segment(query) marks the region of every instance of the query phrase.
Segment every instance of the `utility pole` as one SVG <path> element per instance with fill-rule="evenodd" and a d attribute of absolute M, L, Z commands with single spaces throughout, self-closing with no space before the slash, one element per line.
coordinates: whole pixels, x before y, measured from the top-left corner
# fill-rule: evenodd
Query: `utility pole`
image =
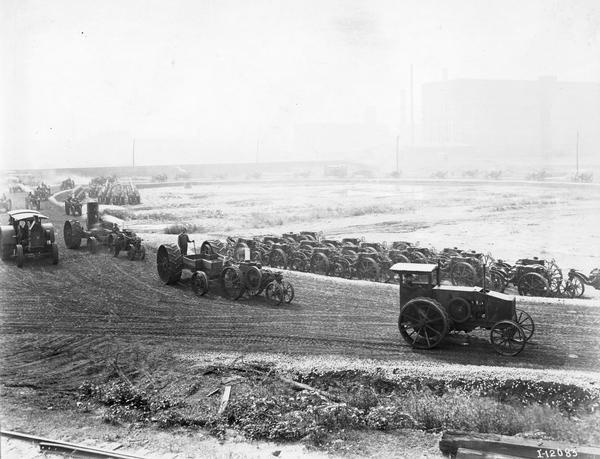
<path fill-rule="evenodd" d="M 414 112 L 414 92 L 413 83 L 414 85 L 413 78 L 413 63 L 410 66 L 410 113 L 411 135 L 411 141 L 412 153 L 414 156 L 415 140 L 415 135 Z"/>
<path fill-rule="evenodd" d="M 400 137 L 398 134 L 396 137 L 396 173 L 398 177 L 400 172 L 399 165 L 399 143 Z"/>
<path fill-rule="evenodd" d="M 132 167 L 135 168 L 135 138 L 133 139 L 132 154 Z"/>
<path fill-rule="evenodd" d="M 576 174 L 579 175 L 579 131 L 577 131 L 576 144 Z"/>

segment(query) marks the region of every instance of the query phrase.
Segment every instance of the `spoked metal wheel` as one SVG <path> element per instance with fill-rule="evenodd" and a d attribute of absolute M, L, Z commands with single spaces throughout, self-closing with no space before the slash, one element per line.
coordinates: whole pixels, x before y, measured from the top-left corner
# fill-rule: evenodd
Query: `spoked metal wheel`
<path fill-rule="evenodd" d="M 331 269 L 331 272 L 333 276 L 344 278 L 351 278 L 351 274 L 350 263 L 346 259 L 342 258 L 338 258 L 333 261 L 333 265 Z"/>
<path fill-rule="evenodd" d="M 490 340 L 496 351 L 498 354 L 506 356 L 516 356 L 524 349 L 526 342 L 525 333 L 521 327 L 516 322 L 505 320 L 497 323 L 492 327 L 490 335 Z"/>
<path fill-rule="evenodd" d="M 457 262 L 452 265 L 451 271 L 450 275 L 452 284 L 456 286 L 475 286 L 477 279 L 477 275 L 475 269 L 469 263 L 463 262 Z"/>
<path fill-rule="evenodd" d="M 535 330 L 535 326 L 533 320 L 530 315 L 526 312 L 520 309 L 516 309 L 516 322 L 523 330 L 525 336 L 525 340 L 528 341 L 533 335 Z"/>
<path fill-rule="evenodd" d="M 201 296 L 205 295 L 208 291 L 209 287 L 208 278 L 206 274 L 202 271 L 195 271 L 192 276 L 191 281 L 192 290 L 197 296 Z"/>
<path fill-rule="evenodd" d="M 508 283 L 505 276 L 500 272 L 493 269 L 490 273 L 490 279 L 489 288 L 495 291 L 503 293 Z"/>
<path fill-rule="evenodd" d="M 551 293 L 556 294 L 560 293 L 561 286 L 563 279 L 562 271 L 560 269 L 557 265 L 553 259 L 548 265 L 546 269 L 546 277 L 548 281 L 549 289 Z"/>
<path fill-rule="evenodd" d="M 272 250 L 269 256 L 269 265 L 274 268 L 283 269 L 287 269 L 287 257 L 285 253 L 281 248 L 277 248 Z"/>
<path fill-rule="evenodd" d="M 290 263 L 290 269 L 301 272 L 309 272 L 310 264 L 307 256 L 303 253 L 297 253 L 292 256 Z"/>
<path fill-rule="evenodd" d="M 363 257 L 358 260 L 357 269 L 361 278 L 366 280 L 375 281 L 380 281 L 380 268 L 377 262 L 373 258 L 369 257 Z"/>
<path fill-rule="evenodd" d="M 577 276 L 572 276 L 562 283 L 561 287 L 561 291 L 562 295 L 571 298 L 577 298 L 582 296 L 585 290 L 585 286 L 582 280 Z"/>
<path fill-rule="evenodd" d="M 398 324 L 400 333 L 406 342 L 408 342 L 413 348 L 422 349 L 430 349 L 438 345 L 447 334 L 449 325 L 447 313 L 438 302 L 430 298 L 418 297 L 407 302 L 402 308 L 400 312 Z"/>
<path fill-rule="evenodd" d="M 295 296 L 295 293 L 293 285 L 289 282 L 284 280 L 281 284 L 282 284 L 283 294 L 283 301 L 285 301 L 285 303 L 291 303 Z"/>
<path fill-rule="evenodd" d="M 236 300 L 240 298 L 243 294 L 245 289 L 242 280 L 241 274 L 238 268 L 233 266 L 229 266 L 224 269 L 221 276 L 222 284 L 224 290 L 226 295 L 231 299 Z"/>
<path fill-rule="evenodd" d="M 521 276 L 521 277 L 518 283 L 518 291 L 520 295 L 527 296 L 537 296 L 544 297 L 548 296 L 550 290 L 548 282 L 542 275 L 536 272 L 530 272 Z"/>
<path fill-rule="evenodd" d="M 278 282 L 273 281 L 268 284 L 265 293 L 266 298 L 273 304 L 279 306 L 284 300 L 284 290 Z"/>
<path fill-rule="evenodd" d="M 245 289 L 250 296 L 255 296 L 259 294 L 262 290 L 261 288 L 262 274 L 261 270 L 255 266 L 250 266 L 245 273 L 244 278 Z"/>
<path fill-rule="evenodd" d="M 330 263 L 328 257 L 324 254 L 320 252 L 315 252 L 312 257 L 310 264 L 311 272 L 316 274 L 327 275 L 330 269 Z"/>

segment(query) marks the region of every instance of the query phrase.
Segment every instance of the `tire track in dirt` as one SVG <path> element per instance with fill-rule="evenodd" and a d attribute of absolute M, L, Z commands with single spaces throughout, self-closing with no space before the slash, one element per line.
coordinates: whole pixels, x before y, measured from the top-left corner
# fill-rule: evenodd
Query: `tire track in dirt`
<path fill-rule="evenodd" d="M 56 226 L 61 259 L 57 267 L 46 261 L 27 261 L 23 269 L 17 269 L 13 262 L 0 263 L 0 275 L 3 281 L 0 291 L 0 355 L 2 359 L 0 373 L 5 381 L 28 381 L 32 383 L 77 385 L 91 369 L 104 365 L 119 352 L 127 353 L 138 345 L 146 352 L 158 349 L 168 349 L 178 353 L 200 353 L 206 351 L 257 352 L 282 352 L 301 355 L 342 355 L 366 358 L 421 362 L 425 365 L 435 365 L 439 362 L 529 368 L 556 368 L 589 370 L 599 367 L 600 336 L 597 332 L 600 321 L 600 307 L 594 302 L 580 302 L 573 304 L 520 300 L 519 306 L 531 313 L 536 323 L 536 333 L 524 352 L 516 358 L 506 358 L 496 355 L 488 341 L 487 331 L 475 332 L 469 339 L 462 335 L 449 337 L 437 350 L 414 351 L 400 339 L 396 324 L 398 312 L 397 286 L 339 279 L 289 272 L 284 274 L 295 286 L 296 298 L 292 304 L 273 307 L 262 298 L 245 299 L 234 302 L 219 296 L 217 286 L 211 284 L 211 291 L 204 297 L 196 298 L 185 281 L 173 287 L 162 284 L 157 276 L 154 253 L 150 250 L 146 262 L 115 258 L 104 252 L 93 255 L 84 250 L 67 250 L 63 244 L 61 223 L 66 218 L 57 211 L 48 210 Z"/>

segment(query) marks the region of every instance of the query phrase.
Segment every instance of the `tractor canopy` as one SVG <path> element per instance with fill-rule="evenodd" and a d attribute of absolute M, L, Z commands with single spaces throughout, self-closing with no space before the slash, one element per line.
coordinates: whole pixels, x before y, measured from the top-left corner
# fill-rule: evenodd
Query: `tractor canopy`
<path fill-rule="evenodd" d="M 37 211 L 28 209 L 22 209 L 20 210 L 16 210 L 8 212 L 9 218 L 17 222 L 25 220 L 28 221 L 32 221 L 36 215 L 39 219 L 47 219 L 49 218 Z"/>

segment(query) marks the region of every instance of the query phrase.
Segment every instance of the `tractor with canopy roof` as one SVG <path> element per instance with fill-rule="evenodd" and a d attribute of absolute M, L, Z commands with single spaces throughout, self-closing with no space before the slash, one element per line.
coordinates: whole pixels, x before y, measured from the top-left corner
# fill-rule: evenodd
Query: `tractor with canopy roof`
<path fill-rule="evenodd" d="M 58 247 L 55 241 L 54 226 L 49 222 L 42 222 L 49 218 L 35 210 L 24 209 L 8 212 L 9 218 L 9 224 L 0 226 L 0 237 L 1 255 L 3 260 L 7 260 L 14 257 L 18 267 L 22 267 L 25 257 L 39 258 L 42 257 L 51 257 L 53 264 L 57 264 L 59 260 L 59 254 Z"/>
<path fill-rule="evenodd" d="M 400 312 L 398 322 L 400 334 L 414 349 L 430 349 L 436 347 L 452 331 L 460 331 L 469 332 L 477 328 L 490 329 L 490 340 L 495 350 L 501 355 L 514 356 L 521 352 L 534 332 L 534 324 L 529 314 L 516 308 L 516 301 L 513 297 L 479 287 L 440 285 L 440 267 L 436 264 L 397 263 L 390 268 L 399 277 Z"/>

